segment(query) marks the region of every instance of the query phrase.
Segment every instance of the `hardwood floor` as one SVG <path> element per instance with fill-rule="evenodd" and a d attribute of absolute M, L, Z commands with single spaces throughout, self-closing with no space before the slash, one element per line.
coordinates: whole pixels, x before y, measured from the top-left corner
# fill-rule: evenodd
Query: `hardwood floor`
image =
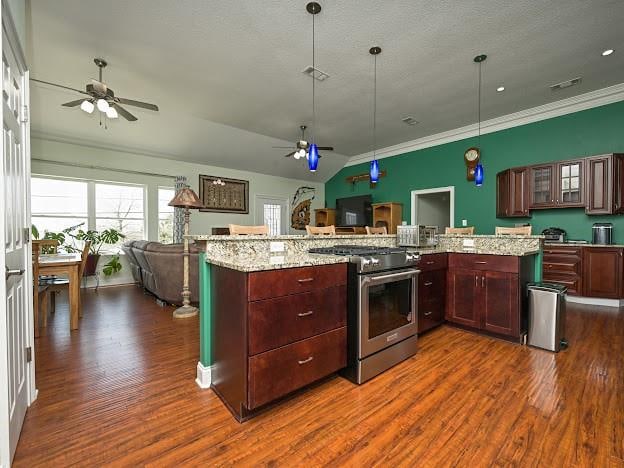
<path fill-rule="evenodd" d="M 194 382 L 198 351 L 198 319 L 173 321 L 170 308 L 161 308 L 134 286 L 90 291 L 83 295 L 85 311 L 78 331 L 69 332 L 66 301 L 57 301 L 57 312 L 36 344 L 38 399 L 28 412 L 15 458 L 15 466 L 63 465 L 243 465 L 314 466 L 321 465 L 490 466 L 624 466 L 624 310 L 572 305 L 568 307 L 568 337 L 571 348 L 556 355 L 443 326 L 420 338 L 419 354 L 360 387 L 336 376 L 246 423 L 238 424 L 211 390 L 200 390 Z"/>

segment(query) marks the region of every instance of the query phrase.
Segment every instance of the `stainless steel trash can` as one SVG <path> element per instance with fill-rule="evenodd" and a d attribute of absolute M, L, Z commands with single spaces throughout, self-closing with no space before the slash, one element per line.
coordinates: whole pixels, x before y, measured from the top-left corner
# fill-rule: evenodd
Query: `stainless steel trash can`
<path fill-rule="evenodd" d="M 565 329 L 566 307 L 565 298 L 567 287 L 557 284 L 541 283 L 529 283 L 527 286 L 527 291 L 529 298 L 529 311 L 528 344 L 537 347 L 556 352 L 559 352 L 561 348 L 567 346 L 565 339 Z"/>

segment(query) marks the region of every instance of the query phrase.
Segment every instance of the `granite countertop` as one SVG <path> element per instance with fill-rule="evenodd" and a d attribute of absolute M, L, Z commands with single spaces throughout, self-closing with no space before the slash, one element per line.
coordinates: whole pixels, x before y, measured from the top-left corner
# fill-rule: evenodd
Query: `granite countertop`
<path fill-rule="evenodd" d="M 364 234 L 360 235 L 350 235 L 345 234 L 341 235 L 325 235 L 321 236 L 305 235 L 280 235 L 276 236 L 256 235 L 189 235 L 183 237 L 197 241 L 249 241 L 251 240 L 270 241 L 317 240 L 340 240 L 344 241 L 350 239 L 371 239 L 372 236 Z M 396 238 L 396 234 L 387 234 L 385 235 L 375 235 L 374 238 Z"/>
<path fill-rule="evenodd" d="M 206 261 L 211 264 L 244 272 L 249 272 L 313 266 L 335 264 L 348 262 L 348 257 L 342 256 L 304 253 L 287 253 L 271 254 L 267 253 L 265 254 L 247 255 L 207 256 Z"/>
<path fill-rule="evenodd" d="M 417 251 L 422 255 L 442 253 L 456 253 L 469 254 L 492 255 L 517 256 L 527 256 L 539 253 L 539 249 L 523 251 L 524 252 L 519 253 L 500 251 L 493 251 L 490 249 L 466 249 L 460 248 L 456 249 L 450 248 L 441 248 L 438 247 L 434 248 L 414 248 L 413 250 Z"/>
<path fill-rule="evenodd" d="M 593 244 L 589 242 L 587 243 L 570 243 L 565 242 L 561 243 L 545 243 L 543 248 L 554 247 L 588 247 L 605 248 L 609 247 L 616 248 L 624 248 L 624 244 Z"/>

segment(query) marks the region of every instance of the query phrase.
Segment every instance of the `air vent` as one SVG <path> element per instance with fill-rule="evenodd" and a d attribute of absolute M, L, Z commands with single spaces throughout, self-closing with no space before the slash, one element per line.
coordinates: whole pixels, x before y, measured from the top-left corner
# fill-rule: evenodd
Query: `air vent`
<path fill-rule="evenodd" d="M 582 77 L 579 77 L 572 79 L 559 83 L 550 86 L 551 91 L 556 91 L 577 85 L 582 81 Z"/>
<path fill-rule="evenodd" d="M 318 69 L 311 66 L 308 66 L 301 72 L 309 76 L 314 78 L 319 81 L 323 81 L 329 78 L 329 74 L 326 73 Z"/>
<path fill-rule="evenodd" d="M 406 124 L 412 126 L 414 126 L 418 124 L 419 122 L 412 117 L 411 116 L 407 116 L 403 118 L 402 117 L 401 121 Z"/>

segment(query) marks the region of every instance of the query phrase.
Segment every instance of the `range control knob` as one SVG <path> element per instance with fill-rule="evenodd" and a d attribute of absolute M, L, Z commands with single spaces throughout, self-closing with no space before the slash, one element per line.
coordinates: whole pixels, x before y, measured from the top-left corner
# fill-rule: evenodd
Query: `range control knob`
<path fill-rule="evenodd" d="M 368 258 L 364 257 L 362 257 L 361 262 L 362 267 L 365 267 L 372 263 L 372 260 Z"/>
<path fill-rule="evenodd" d="M 372 264 L 372 265 L 376 265 L 380 263 L 380 260 L 377 258 L 373 257 L 372 256 L 370 260 Z"/>
<path fill-rule="evenodd" d="M 419 260 L 420 256 L 417 254 L 410 253 L 406 253 L 406 261 L 410 262 L 414 262 Z"/>

